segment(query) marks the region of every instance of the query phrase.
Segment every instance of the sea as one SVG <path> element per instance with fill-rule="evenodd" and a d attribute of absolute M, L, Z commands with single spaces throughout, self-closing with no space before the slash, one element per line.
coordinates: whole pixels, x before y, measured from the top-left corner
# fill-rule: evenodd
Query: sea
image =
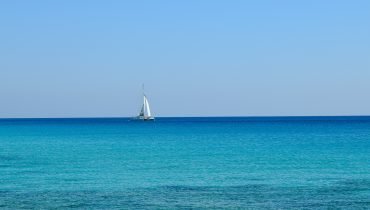
<path fill-rule="evenodd" d="M 152 122 L 133 121 L 127 118 L 39 119 L 0 119 L 0 209 L 370 209 L 370 117 L 208 117 L 192 118 L 158 118 Z"/>

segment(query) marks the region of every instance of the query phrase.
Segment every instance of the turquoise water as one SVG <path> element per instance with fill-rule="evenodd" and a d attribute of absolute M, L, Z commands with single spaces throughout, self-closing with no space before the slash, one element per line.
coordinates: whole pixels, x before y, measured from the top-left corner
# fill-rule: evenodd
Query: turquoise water
<path fill-rule="evenodd" d="M 370 208 L 370 117 L 290 117 L 285 118 L 160 118 L 154 122 L 133 122 L 126 119 L 0 119 L 0 208 L 35 208 L 39 209 L 66 208 L 109 209 L 172 209 L 176 208 L 215 209 L 259 208 L 274 209 L 307 208 L 307 209 L 328 208 L 361 209 Z"/>

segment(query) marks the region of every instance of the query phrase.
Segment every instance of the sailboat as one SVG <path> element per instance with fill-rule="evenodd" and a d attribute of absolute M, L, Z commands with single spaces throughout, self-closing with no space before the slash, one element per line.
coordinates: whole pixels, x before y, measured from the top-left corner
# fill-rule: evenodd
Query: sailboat
<path fill-rule="evenodd" d="M 139 114 L 136 118 L 137 120 L 150 121 L 154 120 L 155 119 L 152 115 L 151 113 L 149 104 L 148 99 L 145 94 L 144 91 L 144 87 L 143 89 L 143 104 L 141 110 Z"/>

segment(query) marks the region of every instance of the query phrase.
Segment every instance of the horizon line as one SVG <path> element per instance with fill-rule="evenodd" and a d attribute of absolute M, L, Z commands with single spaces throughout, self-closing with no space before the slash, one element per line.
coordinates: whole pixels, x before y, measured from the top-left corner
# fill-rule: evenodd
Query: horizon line
<path fill-rule="evenodd" d="M 285 118 L 306 117 L 370 117 L 370 115 L 255 115 L 247 116 L 239 115 L 241 116 L 231 115 L 229 116 L 225 115 L 222 115 L 218 116 L 159 116 L 154 118 L 272 118 L 277 117 L 275 118 L 281 117 Z M 4 117 L 6 118 L 0 117 L 0 120 L 7 119 L 100 119 L 98 118 L 105 119 L 125 119 L 134 118 L 130 116 L 114 116 L 108 117 L 100 116 L 92 117 L 83 116 L 79 117 Z"/>

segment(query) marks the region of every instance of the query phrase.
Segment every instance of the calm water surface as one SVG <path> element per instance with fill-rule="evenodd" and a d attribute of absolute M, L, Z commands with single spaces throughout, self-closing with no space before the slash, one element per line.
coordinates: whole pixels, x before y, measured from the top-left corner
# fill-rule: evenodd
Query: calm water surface
<path fill-rule="evenodd" d="M 229 209 L 246 208 L 281 209 L 302 208 L 311 209 L 324 208 L 363 209 L 370 208 L 370 117 L 290 117 L 285 118 L 160 118 L 154 122 L 134 122 L 124 118 L 106 119 L 0 119 L 0 207 L 9 209 L 26 208 L 48 209 L 54 208 L 123 209 L 129 208 L 150 209 L 160 209 L 189 208 L 200 209 L 211 208 Z"/>

